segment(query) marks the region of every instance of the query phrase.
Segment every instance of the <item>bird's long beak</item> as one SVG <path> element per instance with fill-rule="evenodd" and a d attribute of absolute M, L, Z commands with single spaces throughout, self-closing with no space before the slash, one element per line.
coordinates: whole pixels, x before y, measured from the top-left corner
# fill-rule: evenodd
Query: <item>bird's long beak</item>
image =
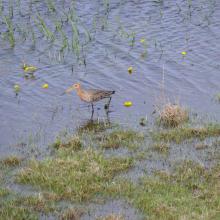
<path fill-rule="evenodd" d="M 65 90 L 65 94 L 66 92 L 67 94 L 74 90 L 74 88 L 72 86 L 70 87 Z"/>

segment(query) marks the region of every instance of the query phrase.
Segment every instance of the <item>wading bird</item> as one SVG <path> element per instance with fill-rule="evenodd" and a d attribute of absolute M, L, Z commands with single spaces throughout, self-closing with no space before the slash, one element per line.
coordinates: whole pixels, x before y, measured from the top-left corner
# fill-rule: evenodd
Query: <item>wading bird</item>
<path fill-rule="evenodd" d="M 115 93 L 115 91 L 104 90 L 92 89 L 84 89 L 82 88 L 80 83 L 76 83 L 74 84 L 66 90 L 66 93 L 68 93 L 72 91 L 72 90 L 76 90 L 77 94 L 80 98 L 83 101 L 91 104 L 92 108 L 92 116 L 93 118 L 94 108 L 93 103 L 101 100 L 107 98 L 109 99 L 107 104 L 105 105 L 105 109 L 108 111 L 111 100 L 111 95 Z"/>

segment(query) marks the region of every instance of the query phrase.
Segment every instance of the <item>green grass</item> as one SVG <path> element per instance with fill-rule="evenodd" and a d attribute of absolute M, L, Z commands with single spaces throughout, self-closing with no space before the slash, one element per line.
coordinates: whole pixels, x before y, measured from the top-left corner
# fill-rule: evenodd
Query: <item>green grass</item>
<path fill-rule="evenodd" d="M 109 133 L 106 133 L 98 137 L 100 147 L 108 149 L 109 148 L 118 149 L 116 148 L 122 147 L 135 148 L 137 147 L 142 143 L 144 139 L 144 135 L 141 133 L 136 132 L 132 130 L 123 130 L 119 129 L 121 130 L 115 130 Z"/>
<path fill-rule="evenodd" d="M 0 219 L 9 219 L 13 220 L 28 219 L 39 219 L 39 214 L 42 213 L 47 214 L 55 211 L 56 210 L 55 203 L 49 199 L 45 199 L 44 197 L 39 194 L 39 196 L 26 196 L 28 197 L 18 195 L 14 193 L 7 191 L 7 194 L 4 194 L 4 199 L 0 199 Z"/>
<path fill-rule="evenodd" d="M 56 216 L 60 209 L 57 205 L 57 203 L 55 203 L 59 200 L 52 194 L 46 193 L 39 193 L 39 194 L 35 196 L 29 195 L 31 196 L 23 196 L 15 192 L 9 190 L 5 188 L 0 187 L 0 218 L 1 220 L 5 219 L 10 220 L 33 219 L 39 219 L 40 215 L 43 214 L 47 215 L 48 214 L 52 213 Z"/>
<path fill-rule="evenodd" d="M 23 219 L 28 220 L 35 220 L 39 219 L 37 214 L 32 211 L 28 208 L 20 207 L 20 206 L 18 207 L 13 204 L 13 202 L 2 202 L 0 208 L 0 219 L 3 220 L 19 220 Z"/>
<path fill-rule="evenodd" d="M 174 129 L 164 130 L 160 131 L 156 131 L 152 133 L 152 137 L 154 141 L 174 142 L 178 144 L 186 140 L 194 138 L 199 138 L 197 139 L 203 140 L 208 137 L 219 136 L 220 136 L 220 124 L 209 124 L 202 127 L 193 128 L 191 127 L 182 127 Z"/>
<path fill-rule="evenodd" d="M 89 202 L 106 201 L 110 199 L 117 199 L 122 200 L 138 210 L 143 217 L 147 219 L 208 219 L 219 219 L 220 215 L 220 190 L 219 168 L 220 170 L 219 158 L 214 160 L 219 164 L 209 170 L 198 164 L 191 161 L 186 161 L 176 166 L 172 167 L 173 172 L 157 171 L 151 176 L 145 175 L 139 181 L 135 182 L 116 176 L 122 172 L 126 175 L 126 171 L 134 165 L 134 161 L 146 159 L 149 152 L 141 148 L 130 157 L 117 157 L 109 156 L 109 152 L 105 150 L 110 148 L 127 147 L 132 150 L 144 142 L 145 136 L 141 133 L 135 131 L 117 128 L 106 130 L 105 125 L 95 125 L 95 127 L 91 127 L 84 129 L 63 141 L 61 137 L 54 143 L 55 152 L 52 156 L 39 160 L 34 159 L 28 162 L 16 173 L 15 182 L 21 184 L 27 184 L 39 191 L 38 196 L 22 196 L 7 190 L 7 186 L 4 186 L 7 175 L 14 173 L 12 172 L 20 162 L 13 162 L 18 158 L 11 156 L 1 161 L 1 165 L 0 176 L 2 180 L 0 183 L 0 219 L 38 219 L 42 213 L 46 215 L 51 214 L 61 219 L 79 219 L 87 210 L 83 208 L 77 208 L 72 204 L 81 204 L 85 205 Z M 187 139 L 194 138 L 203 139 L 207 137 L 220 135 L 220 125 L 208 125 L 198 128 L 182 127 L 174 129 L 164 130 L 154 133 L 152 146 L 155 151 L 166 153 L 169 149 L 172 140 L 177 143 Z M 123 216 L 113 214 L 108 216 L 100 216 L 99 219 L 123 219 Z M 60 201 L 67 201 L 71 203 L 66 208 L 58 206 Z M 217 149 L 220 140 L 216 139 L 212 144 Z M 98 150 L 91 147 L 98 145 L 104 149 Z M 108 156 L 104 156 L 106 152 Z"/>
<path fill-rule="evenodd" d="M 90 132 L 95 133 L 102 132 L 108 129 L 116 126 L 117 125 L 110 124 L 110 123 L 106 121 L 96 120 L 89 120 L 89 121 L 82 125 L 78 128 L 78 132 L 79 134 L 83 133 L 87 133 Z"/>
<path fill-rule="evenodd" d="M 54 212 L 56 210 L 55 203 L 51 198 L 45 198 L 43 195 L 39 194 L 39 196 L 31 196 L 23 197 L 25 196 L 15 198 L 13 201 L 13 204 L 16 206 L 20 206 L 28 208 L 35 212 L 46 213 Z"/>
<path fill-rule="evenodd" d="M 51 202 L 49 201 L 45 202 L 43 198 L 31 196 L 27 197 L 23 197 L 4 189 L 0 189 L 1 194 L 0 197 L 2 196 L 3 197 L 4 195 L 4 198 L 0 198 L 0 219 L 15 220 L 26 219 L 24 220 L 29 219 L 33 220 L 35 219 L 39 219 L 39 213 L 37 212 L 43 213 L 47 213 L 53 209 L 49 208 Z"/>
<path fill-rule="evenodd" d="M 0 185 L 0 197 L 4 197 L 8 195 L 9 194 L 9 190 L 5 188 L 2 188 Z"/>
<path fill-rule="evenodd" d="M 75 135 L 73 136 L 64 142 L 59 138 L 57 138 L 55 142 L 52 146 L 57 149 L 61 149 L 64 148 L 75 151 L 82 149 L 83 146 L 82 141 L 79 136 Z"/>
<path fill-rule="evenodd" d="M 7 32 L 3 33 L 3 37 L 4 35 L 6 39 L 7 38 L 9 42 L 11 47 L 14 47 L 15 45 L 14 29 L 12 20 L 11 19 L 9 16 L 3 16 L 3 19 L 6 26 L 8 30 Z"/>
<path fill-rule="evenodd" d="M 176 170 L 173 174 L 169 174 L 169 173 L 161 175 L 158 173 L 153 176 L 143 177 L 138 184 L 133 183 L 126 180 L 122 180 L 112 186 L 108 193 L 114 197 L 124 198 L 131 204 L 142 212 L 144 216 L 150 219 L 208 219 L 219 219 L 220 215 L 219 211 L 220 209 L 220 190 L 219 171 L 220 165 L 217 166 L 210 171 L 207 170 L 199 165 L 192 162 L 186 162 L 178 168 Z"/>
<path fill-rule="evenodd" d="M 132 160 L 128 158 L 124 159 L 120 158 L 110 158 L 106 159 L 103 154 L 92 149 L 87 149 L 85 150 L 79 151 L 71 153 L 66 151 L 60 151 L 58 156 L 55 158 L 48 158 L 43 161 L 39 161 L 33 160 L 29 163 L 28 167 L 23 169 L 17 176 L 17 182 L 25 184 L 30 184 L 38 187 L 43 190 L 47 190 L 54 193 L 58 195 L 60 199 L 65 199 L 78 202 L 90 200 L 96 195 L 103 192 L 108 185 L 116 174 L 127 169 L 132 166 Z"/>

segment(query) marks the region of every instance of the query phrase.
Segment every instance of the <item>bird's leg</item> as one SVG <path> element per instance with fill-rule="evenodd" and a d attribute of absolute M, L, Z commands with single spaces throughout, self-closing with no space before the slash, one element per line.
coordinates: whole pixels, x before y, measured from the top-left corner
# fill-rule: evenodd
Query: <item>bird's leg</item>
<path fill-rule="evenodd" d="M 109 103 L 105 104 L 104 108 L 109 110 L 109 108 L 111 100 L 112 97 L 110 97 L 108 102 Z"/>
<path fill-rule="evenodd" d="M 109 110 L 107 109 L 105 109 L 107 121 L 109 125 L 110 123 L 109 114 Z"/>
<path fill-rule="evenodd" d="M 94 108 L 93 103 L 91 103 L 92 109 L 91 121 L 93 118 L 94 112 Z"/>
<path fill-rule="evenodd" d="M 108 108 L 109 108 L 112 97 L 110 97 L 108 103 Z"/>

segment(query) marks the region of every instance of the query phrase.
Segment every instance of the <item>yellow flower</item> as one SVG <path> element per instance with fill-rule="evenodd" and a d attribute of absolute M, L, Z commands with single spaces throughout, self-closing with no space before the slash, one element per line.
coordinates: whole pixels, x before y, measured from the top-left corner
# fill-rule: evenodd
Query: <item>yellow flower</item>
<path fill-rule="evenodd" d="M 133 72 L 133 68 L 131 67 L 128 68 L 128 73 L 131 74 Z"/>
<path fill-rule="evenodd" d="M 37 70 L 37 67 L 33 66 L 30 65 L 29 67 L 28 65 L 24 64 L 23 67 L 24 72 L 33 72 Z"/>
<path fill-rule="evenodd" d="M 143 39 L 142 37 L 140 40 L 140 43 L 144 43 L 145 41 L 144 37 Z"/>
<path fill-rule="evenodd" d="M 180 53 L 183 54 L 181 55 L 186 56 L 187 52 L 184 51 Z"/>
<path fill-rule="evenodd" d="M 46 83 L 42 85 L 43 90 L 44 89 L 48 89 L 49 85 Z"/>
<path fill-rule="evenodd" d="M 125 101 L 124 104 L 125 107 L 129 107 L 133 105 L 134 104 L 130 101 Z"/>
<path fill-rule="evenodd" d="M 21 88 L 20 89 L 20 85 L 16 84 L 14 86 L 14 90 L 16 93 L 20 92 Z"/>

